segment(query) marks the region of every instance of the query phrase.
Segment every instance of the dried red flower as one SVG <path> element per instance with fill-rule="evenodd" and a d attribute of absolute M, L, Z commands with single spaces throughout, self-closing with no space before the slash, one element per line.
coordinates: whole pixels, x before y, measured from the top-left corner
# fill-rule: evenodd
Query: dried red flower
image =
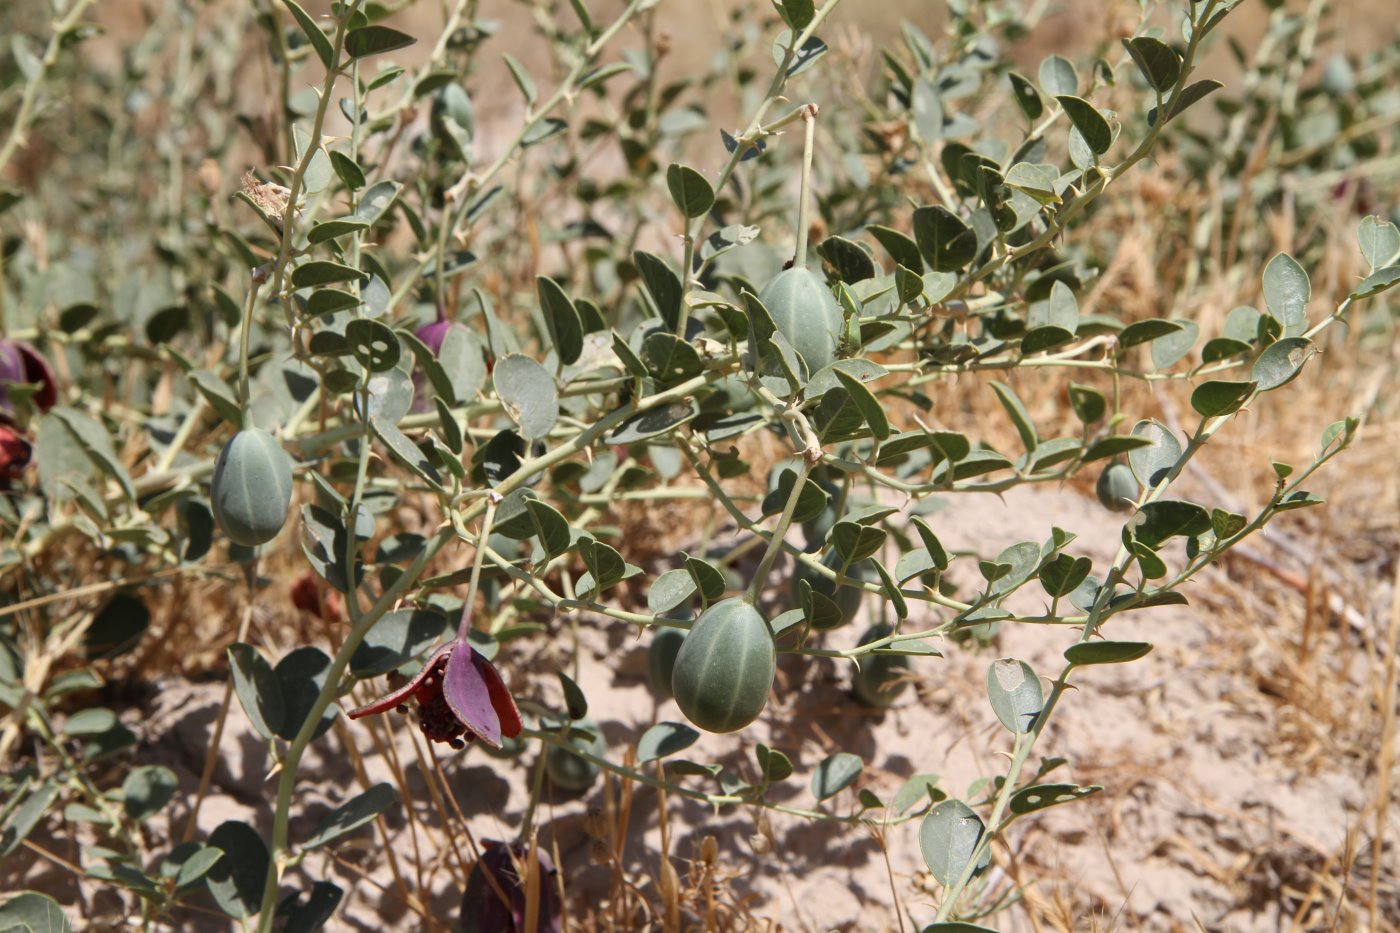
<path fill-rule="evenodd" d="M 5 388 L 7 384 L 40 384 L 32 398 L 33 405 L 41 412 L 45 412 L 57 402 L 56 381 L 52 369 L 44 356 L 30 344 L 20 341 L 0 339 L 0 411 L 13 411 L 13 404 L 8 398 Z"/>
<path fill-rule="evenodd" d="M 461 904 L 460 923 L 465 933 L 523 933 L 526 929 L 527 899 L 526 883 L 521 870 L 528 870 L 529 853 L 525 845 L 512 846 L 487 839 L 480 858 L 470 873 Z M 540 875 L 537 929 L 540 933 L 558 933 L 562 928 L 562 909 L 552 861 L 543 849 L 536 845 L 533 850 L 537 870 Z M 496 881 L 494 886 L 487 877 L 488 873 Z"/>
<path fill-rule="evenodd" d="M 418 702 L 420 727 L 425 737 L 432 741 L 445 742 L 457 750 L 476 737 L 494 748 L 501 748 L 502 737 L 513 738 L 519 735 L 523 724 L 515 703 L 498 672 L 490 662 L 463 639 L 457 639 L 436 649 L 422 669 L 408 684 L 380 699 L 350 712 L 348 716 L 353 719 L 394 709 L 404 712 L 409 699 Z"/>
<path fill-rule="evenodd" d="M 32 453 L 31 445 L 23 436 L 9 426 L 0 424 L 0 488 L 4 488 L 8 481 L 18 477 L 30 461 Z"/>

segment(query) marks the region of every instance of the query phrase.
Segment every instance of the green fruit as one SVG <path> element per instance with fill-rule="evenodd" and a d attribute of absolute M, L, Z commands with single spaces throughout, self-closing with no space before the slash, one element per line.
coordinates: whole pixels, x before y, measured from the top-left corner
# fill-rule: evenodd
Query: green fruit
<path fill-rule="evenodd" d="M 1116 462 L 1108 465 L 1100 475 L 1096 484 L 1096 496 L 1102 505 L 1115 512 L 1124 512 L 1132 510 L 1133 505 L 1139 494 L 1139 485 L 1130 468 L 1124 463 Z"/>
<path fill-rule="evenodd" d="M 716 603 L 703 612 L 685 637 L 675 661 L 672 679 L 672 692 L 681 711 L 694 725 L 711 732 L 733 732 L 751 723 L 766 705 L 776 672 L 776 652 L 770 626 L 758 610 L 742 598 L 734 597 Z"/>
<path fill-rule="evenodd" d="M 852 690 L 857 699 L 866 706 L 877 708 L 888 708 L 908 686 L 908 681 L 900 675 L 911 667 L 907 656 L 870 654 L 860 658 L 860 667 L 853 677 Z M 890 635 L 893 630 L 889 625 L 875 624 L 863 635 L 859 644 L 864 645 Z"/>
<path fill-rule="evenodd" d="M 546 752 L 545 769 L 552 785 L 559 790 L 574 792 L 586 790 L 595 782 L 601 770 L 598 765 L 574 754 L 562 746 L 551 744 Z M 597 757 L 603 757 L 606 751 L 601 731 L 590 718 L 573 722 L 574 727 L 592 732 L 594 738 L 590 740 L 572 731 L 565 741 L 569 746 Z"/>
<path fill-rule="evenodd" d="M 685 631 L 674 628 L 658 628 L 653 636 L 648 650 L 647 665 L 647 676 L 652 689 L 663 698 L 670 698 L 672 694 L 672 680 L 676 658 L 685 637 Z"/>
<path fill-rule="evenodd" d="M 861 604 L 864 590 L 844 582 L 838 590 L 835 580 L 821 574 L 804 563 L 799 563 L 791 579 L 791 592 L 793 606 L 800 605 L 799 581 L 805 580 L 810 584 L 814 596 L 824 597 L 837 611 L 814 611 L 813 628 L 819 630 L 831 630 L 842 626 L 852 621 Z M 842 559 L 833 548 L 821 560 L 822 565 L 835 572 L 842 566 Z M 863 562 L 847 567 L 847 579 L 862 580 L 866 575 L 865 566 Z"/>
<path fill-rule="evenodd" d="M 216 462 L 211 485 L 211 502 L 213 514 L 225 535 L 235 543 L 251 547 L 266 543 L 276 537 L 285 523 L 289 511 L 292 491 L 292 462 L 273 436 L 262 429 L 252 428 L 239 431 L 222 450 Z"/>
<path fill-rule="evenodd" d="M 814 373 L 835 361 L 843 324 L 843 312 L 831 291 L 817 274 L 806 268 L 793 267 L 780 273 L 765 286 L 759 297 L 771 315 L 778 330 L 804 359 L 810 373 Z"/>

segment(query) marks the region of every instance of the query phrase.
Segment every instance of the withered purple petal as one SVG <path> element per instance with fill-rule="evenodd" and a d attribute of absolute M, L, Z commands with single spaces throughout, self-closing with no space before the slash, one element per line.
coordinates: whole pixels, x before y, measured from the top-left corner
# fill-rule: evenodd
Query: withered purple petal
<path fill-rule="evenodd" d="M 501 746 L 502 725 L 493 700 L 486 673 L 481 667 L 491 663 L 468 645 L 462 644 L 448 660 L 443 683 L 443 693 L 453 711 L 470 732 L 497 749 Z"/>

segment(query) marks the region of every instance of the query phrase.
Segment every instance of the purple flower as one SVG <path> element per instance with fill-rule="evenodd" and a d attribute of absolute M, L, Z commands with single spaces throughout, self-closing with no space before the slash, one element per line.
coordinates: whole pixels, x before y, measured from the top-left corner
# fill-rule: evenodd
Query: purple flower
<path fill-rule="evenodd" d="M 525 882 L 527 850 L 524 845 L 511 846 L 486 840 L 483 853 L 469 876 L 461 905 L 460 924 L 465 933 L 523 933 L 526 929 L 527 897 Z M 562 927 L 559 891 L 554 879 L 555 869 L 547 854 L 537 844 L 533 849 L 536 865 L 532 867 L 539 874 L 537 926 L 538 933 L 559 933 Z M 496 881 L 494 886 L 487 877 L 488 873 Z"/>
<path fill-rule="evenodd" d="M 39 384 L 39 388 L 32 397 L 32 402 L 40 412 L 48 411 L 57 401 L 56 381 L 52 369 L 45 358 L 30 343 L 0 338 L 0 411 L 13 412 L 13 406 L 5 387 L 10 384 Z"/>
<path fill-rule="evenodd" d="M 500 675 L 489 661 L 461 637 L 436 649 L 420 672 L 403 687 L 376 701 L 349 712 L 349 718 L 354 719 L 395 708 L 404 713 L 407 700 L 412 699 L 418 703 L 420 727 L 425 737 L 432 741 L 445 742 L 455 749 L 463 748 L 468 741 L 478 738 L 494 748 L 501 748 L 502 737 L 513 738 L 519 735 L 523 724 L 516 705 Z"/>

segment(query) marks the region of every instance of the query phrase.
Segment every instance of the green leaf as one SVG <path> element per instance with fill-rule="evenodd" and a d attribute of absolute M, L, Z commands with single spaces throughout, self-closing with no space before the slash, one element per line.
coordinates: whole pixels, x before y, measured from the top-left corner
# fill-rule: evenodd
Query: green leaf
<path fill-rule="evenodd" d="M 178 781 L 174 772 L 164 766 L 148 765 L 137 767 L 130 771 L 123 782 L 121 793 L 124 811 L 129 818 L 139 822 L 144 821 L 158 812 L 171 800 L 178 789 Z"/>
<path fill-rule="evenodd" d="M 1024 405 L 1015 392 L 1009 386 L 991 380 L 989 384 L 1011 419 L 1027 452 L 1034 451 L 1039 443 L 1037 431 Z"/>
<path fill-rule="evenodd" d="M 874 262 L 869 253 L 857 243 L 839 236 L 828 236 L 817 248 L 819 255 L 835 269 L 838 278 L 843 282 L 851 285 L 874 277 L 876 273 Z"/>
<path fill-rule="evenodd" d="M 1153 644 L 1142 642 L 1096 641 L 1074 644 L 1063 653 L 1066 660 L 1073 664 L 1083 666 L 1099 664 L 1131 662 L 1145 656 L 1153 649 Z"/>
<path fill-rule="evenodd" d="M 261 835 L 245 822 L 227 821 L 216 828 L 207 839 L 209 844 L 223 851 L 224 855 L 207 874 L 207 886 L 215 902 L 226 914 L 236 919 L 246 919 L 257 914 L 261 907 L 270 858 Z"/>
<path fill-rule="evenodd" d="M 1077 94 L 1078 77 L 1074 64 L 1060 55 L 1050 55 L 1041 62 L 1038 71 L 1038 79 L 1041 87 L 1048 96 L 1055 97 Z"/>
<path fill-rule="evenodd" d="M 883 528 L 862 525 L 852 521 L 844 520 L 836 523 L 831 529 L 830 538 L 833 546 L 842 559 L 849 564 L 854 564 L 877 554 L 885 542 L 888 533 Z"/>
<path fill-rule="evenodd" d="M 805 479 L 792 520 L 800 522 L 814 518 L 824 510 L 828 501 L 828 494 L 810 476 Z M 776 485 L 763 500 L 761 506 L 762 514 L 766 516 L 781 513 L 791 492 L 796 476 L 796 471 L 790 468 L 784 468 L 779 474 Z"/>
<path fill-rule="evenodd" d="M 656 307 L 659 314 L 670 330 L 675 331 L 678 326 L 682 294 L 682 288 L 680 279 L 664 259 L 643 251 L 636 251 L 632 256 L 642 277 L 643 282 Z"/>
<path fill-rule="evenodd" d="M 1237 411 L 1256 389 L 1256 383 L 1249 381 L 1240 382 L 1215 380 L 1203 383 L 1194 390 L 1191 397 L 1192 408 L 1204 417 L 1217 417 Z"/>
<path fill-rule="evenodd" d="M 870 225 L 866 229 L 881 245 L 897 265 L 903 266 L 917 273 L 923 271 L 923 263 L 919 247 L 913 239 L 898 230 L 880 225 Z"/>
<path fill-rule="evenodd" d="M 1008 658 L 993 661 L 988 670 L 987 683 L 989 700 L 993 710 L 1000 722 L 1014 733 L 1027 733 L 1033 728 L 1043 706 L 1043 690 L 1039 679 L 1030 666 L 1024 662 Z"/>
<path fill-rule="evenodd" d="M 711 185 L 698 171 L 683 164 L 673 163 L 667 168 L 666 179 L 672 199 L 685 218 L 690 219 L 702 216 L 707 213 L 714 204 L 715 194 Z"/>
<path fill-rule="evenodd" d="M 1170 470 L 1181 456 L 1182 450 L 1180 443 L 1168 428 L 1153 420 L 1143 420 L 1134 426 L 1133 435 L 1149 439 L 1150 445 L 1129 452 L 1128 459 L 1132 471 L 1141 486 L 1154 487 L 1164 481 Z"/>
<path fill-rule="evenodd" d="M 1400 265 L 1392 265 L 1378 270 L 1370 275 L 1358 285 L 1351 295 L 1355 299 L 1368 298 L 1387 290 L 1400 281 Z"/>
<path fill-rule="evenodd" d="M 1050 596 L 1060 598 L 1071 595 L 1087 577 L 1092 566 L 1091 560 L 1086 557 L 1075 557 L 1061 553 L 1042 567 L 1038 575 L 1041 584 Z"/>
<path fill-rule="evenodd" d="M 1151 343 L 1151 354 L 1154 367 L 1158 369 L 1166 369 L 1185 357 L 1199 337 L 1199 326 L 1193 321 L 1176 321 L 1181 327 L 1173 333 L 1156 338 Z"/>
<path fill-rule="evenodd" d="M 316 223 L 308 234 L 308 243 L 317 244 L 325 242 L 359 231 L 367 229 L 370 225 L 360 218 L 342 218 Z"/>
<path fill-rule="evenodd" d="M 1143 447 L 1151 446 L 1152 441 L 1144 437 L 1123 435 L 1111 435 L 1095 442 L 1083 453 L 1081 460 L 1087 463 L 1095 460 L 1124 454 Z"/>
<path fill-rule="evenodd" d="M 345 50 L 352 58 L 359 59 L 403 48 L 413 44 L 417 41 L 415 37 L 391 28 L 380 25 L 371 25 L 348 31 L 345 40 Z"/>
<path fill-rule="evenodd" d="M 588 712 L 588 703 L 586 697 L 575 681 L 562 671 L 556 671 L 565 700 L 566 709 L 571 720 L 576 722 L 585 718 Z"/>
<path fill-rule="evenodd" d="M 294 0 L 283 0 L 283 4 L 291 13 L 325 68 L 330 69 L 334 60 L 334 49 L 330 41 L 311 16 Z"/>
<path fill-rule="evenodd" d="M 434 486 L 440 486 L 442 481 L 441 476 L 420 448 L 394 424 L 387 420 L 372 416 L 369 421 L 372 434 L 379 439 L 397 460 Z"/>
<path fill-rule="evenodd" d="M 573 302 L 558 283 L 546 276 L 537 276 L 536 283 L 538 295 L 553 346 L 564 364 L 573 364 L 580 358 L 583 347 L 583 331 L 581 318 Z"/>
<path fill-rule="evenodd" d="M 898 814 L 902 815 L 916 804 L 922 804 L 926 807 L 946 799 L 946 795 L 938 788 L 939 774 L 916 774 L 903 783 L 897 792 L 891 806 Z"/>
<path fill-rule="evenodd" d="M 1400 255 L 1400 231 L 1395 224 L 1382 220 L 1379 216 L 1371 215 L 1364 218 L 1359 224 L 1357 230 L 1357 239 L 1360 250 L 1372 271 L 1385 266 Z"/>
<path fill-rule="evenodd" d="M 1159 319 L 1147 319 L 1128 325 L 1118 335 L 1119 348 L 1125 349 L 1138 344 L 1165 338 L 1182 330 L 1185 325 L 1179 321 Z"/>
<path fill-rule="evenodd" d="M 1311 295 L 1311 286 L 1307 274 L 1291 256 L 1281 252 L 1274 256 L 1265 268 L 1263 276 L 1263 290 L 1266 303 L 1271 313 L 1284 327 L 1284 336 L 1296 336 L 1307 328 L 1306 307 Z"/>
<path fill-rule="evenodd" d="M 975 232 L 965 222 L 942 206 L 936 205 L 917 208 L 913 215 L 913 228 L 918 249 L 923 259 L 932 270 L 942 272 L 957 272 L 969 264 L 977 255 L 977 238 Z"/>
<path fill-rule="evenodd" d="M 1139 521 L 1135 529 L 1135 539 L 1155 549 L 1174 536 L 1192 537 L 1211 530 L 1210 514 L 1200 505 L 1180 500 L 1163 500 L 1144 504 L 1139 511 Z"/>
<path fill-rule="evenodd" d="M 708 604 L 721 598 L 727 588 L 724 574 L 719 568 L 705 560 L 691 556 L 684 555 L 684 569 L 693 582 L 701 596 Z"/>
<path fill-rule="evenodd" d="M 785 23 L 793 29 L 799 32 L 805 29 L 815 16 L 815 8 L 813 0 L 781 0 L 779 11 Z"/>
<path fill-rule="evenodd" d="M 863 762 L 859 755 L 842 752 L 827 756 L 817 767 L 813 775 L 811 786 L 814 796 L 820 801 L 828 799 L 854 783 L 863 770 Z"/>
<path fill-rule="evenodd" d="M 389 783 L 379 783 L 328 813 L 318 824 L 301 846 L 304 851 L 314 850 L 344 836 L 369 823 L 398 803 L 398 795 Z"/>
<path fill-rule="evenodd" d="M 609 444 L 628 445 L 666 435 L 695 418 L 700 411 L 693 401 L 683 401 L 649 409 L 632 416 L 617 426 L 607 439 Z"/>
<path fill-rule="evenodd" d="M 253 646 L 236 642 L 227 649 L 235 692 L 253 728 L 269 742 L 281 730 L 284 714 L 283 698 L 280 684 L 270 665 Z"/>
<path fill-rule="evenodd" d="M 1070 95 L 1058 95 L 1057 99 L 1071 122 L 1078 131 L 1095 156 L 1101 156 L 1108 151 L 1113 141 L 1112 130 L 1106 118 L 1089 102 L 1081 98 Z"/>
<path fill-rule="evenodd" d="M 1091 386 L 1070 383 L 1068 391 L 1072 409 L 1081 422 L 1086 426 L 1094 424 L 1103 418 L 1107 410 L 1107 400 L 1103 392 Z"/>
<path fill-rule="evenodd" d="M 913 85 L 910 108 L 913 126 L 920 140 L 926 143 L 936 142 L 943 136 L 944 109 L 937 89 L 931 81 L 925 78 L 919 78 Z"/>
<path fill-rule="evenodd" d="M 1187 109 L 1208 95 L 1224 86 L 1222 82 L 1214 79 L 1206 79 L 1195 82 L 1183 89 L 1176 102 L 1168 112 L 1165 122 L 1169 122 Z M 1157 107 L 1149 111 L 1148 118 L 1149 125 L 1154 125 L 1157 120 Z"/>
<path fill-rule="evenodd" d="M 561 513 L 546 503 L 534 498 L 525 500 L 525 506 L 535 526 L 537 537 L 547 556 L 552 559 L 561 555 L 568 551 L 572 544 L 572 538 L 568 521 Z"/>
<path fill-rule="evenodd" d="M 911 520 L 925 548 L 928 552 L 935 568 L 942 570 L 946 570 L 949 564 L 949 559 L 945 549 L 930 527 L 920 517 L 915 517 Z"/>
<path fill-rule="evenodd" d="M 939 883 L 947 886 L 956 882 L 966 869 L 985 831 L 985 827 L 980 817 L 960 800 L 950 799 L 938 804 L 926 815 L 921 823 L 919 837 L 921 851 L 926 864 Z M 985 868 L 990 861 L 990 849 L 985 847 L 973 874 Z"/>
<path fill-rule="evenodd" d="M 789 79 L 812 67 L 827 51 L 827 45 L 815 36 L 810 36 L 792 58 L 784 76 Z M 794 40 L 793 30 L 783 30 L 774 41 L 772 48 L 772 57 L 775 64 L 781 66 Z"/>
<path fill-rule="evenodd" d="M 20 847 L 23 842 L 43 818 L 59 795 L 59 786 L 47 781 L 23 798 L 22 804 L 18 799 L 18 794 L 9 796 L 0 812 L 3 829 L 0 833 L 0 857 L 7 857 Z"/>
<path fill-rule="evenodd" d="M 22 891 L 0 904 L 0 928 L 9 933 L 72 933 L 72 924 L 58 903 L 46 894 L 33 891 Z"/>
<path fill-rule="evenodd" d="M 890 427 L 882 405 L 876 397 L 861 380 L 839 369 L 833 371 L 840 385 L 845 389 L 875 438 L 879 440 L 886 440 L 890 434 Z"/>
<path fill-rule="evenodd" d="M 517 60 L 508 53 L 503 53 L 503 58 L 511 74 L 512 78 L 522 93 L 526 101 L 527 107 L 533 106 L 538 96 L 534 80 Z"/>
<path fill-rule="evenodd" d="M 770 783 L 784 780 L 793 773 L 793 766 L 787 754 L 761 743 L 757 743 L 755 752 L 760 772 L 766 782 Z"/>
<path fill-rule="evenodd" d="M 1158 39 L 1146 36 L 1141 36 L 1123 40 L 1123 44 L 1151 87 L 1160 94 L 1165 94 L 1174 86 L 1180 74 L 1180 58 L 1170 46 Z"/>
<path fill-rule="evenodd" d="M 1016 102 L 1029 121 L 1033 121 L 1038 119 L 1043 115 L 1044 109 L 1043 101 L 1030 80 L 1015 71 L 1008 72 L 1008 78 L 1011 84 Z"/>
<path fill-rule="evenodd" d="M 700 736 L 699 732 L 687 725 L 680 723 L 663 721 L 649 728 L 639 740 L 637 750 L 637 763 L 644 764 L 673 755 L 691 746 Z"/>
<path fill-rule="evenodd" d="M 648 594 L 648 610 L 655 615 L 663 615 L 682 605 L 692 598 L 697 589 L 697 585 L 691 573 L 684 568 L 665 571 L 654 580 Z"/>
<path fill-rule="evenodd" d="M 313 260 L 296 267 L 292 273 L 292 283 L 295 288 L 312 288 L 343 281 L 357 281 L 365 275 L 362 271 L 350 266 L 326 260 Z"/>
<path fill-rule="evenodd" d="M 1274 389 L 1286 384 L 1296 377 L 1306 363 L 1317 350 L 1310 340 L 1300 337 L 1291 337 L 1279 340 L 1267 347 L 1256 360 L 1251 371 L 1251 376 L 1261 392 Z"/>
<path fill-rule="evenodd" d="M 449 624 L 447 617 L 434 610 L 418 608 L 405 608 L 385 614 L 373 625 L 351 657 L 350 670 L 358 678 L 368 678 L 386 674 L 422 655 L 442 638 Z"/>
<path fill-rule="evenodd" d="M 510 354 L 499 359 L 493 368 L 493 382 L 497 394 L 510 417 L 520 426 L 521 432 L 527 440 L 543 439 L 549 433 L 559 417 L 559 396 L 554 377 L 540 364 L 533 359 L 519 354 Z"/>

